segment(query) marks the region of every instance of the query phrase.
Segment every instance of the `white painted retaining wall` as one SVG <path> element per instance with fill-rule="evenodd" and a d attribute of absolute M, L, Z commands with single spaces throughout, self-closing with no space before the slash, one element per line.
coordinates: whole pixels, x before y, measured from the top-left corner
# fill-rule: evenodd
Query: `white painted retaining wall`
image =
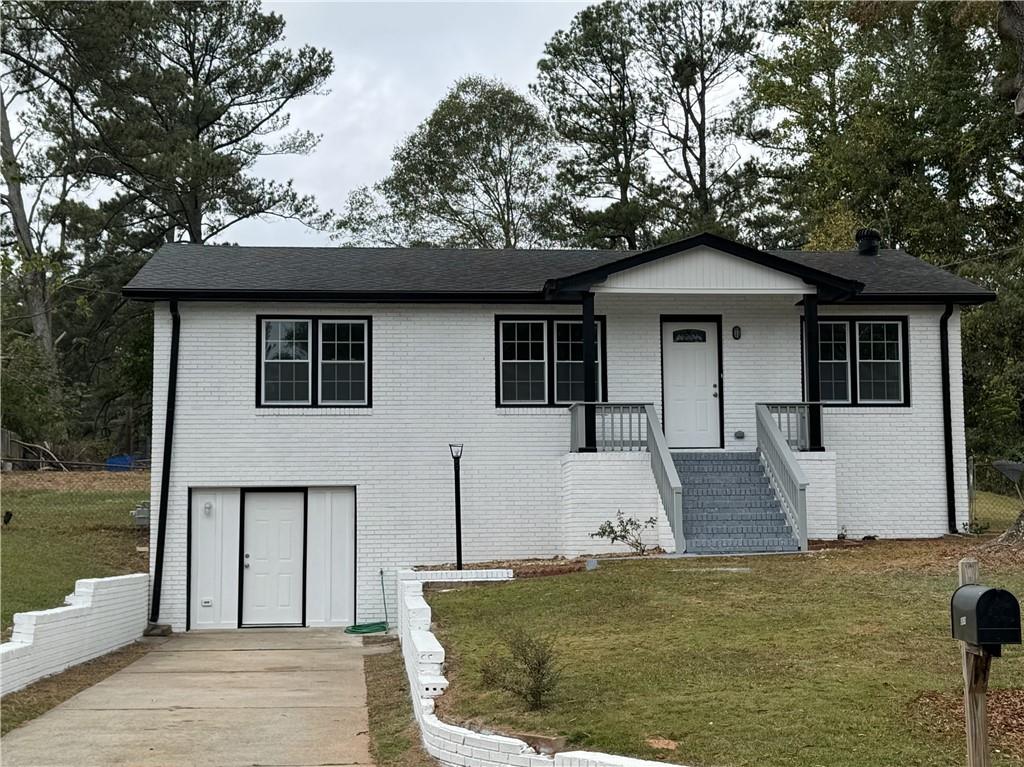
<path fill-rule="evenodd" d="M 431 610 L 423 595 L 423 583 L 435 581 L 505 581 L 513 579 L 512 571 L 507 569 L 457 571 L 402 571 L 398 573 L 399 588 L 398 627 L 414 710 L 426 751 L 447 767 L 665 767 L 666 763 L 648 761 L 594 752 L 578 751 L 557 753 L 552 756 L 540 754 L 525 742 L 515 738 L 478 732 L 444 723 L 434 713 L 434 698 L 442 694 L 447 687 L 447 680 L 443 677 L 444 649 L 430 630 Z"/>
<path fill-rule="evenodd" d="M 675 552 L 675 545 L 671 528 L 656 485 L 651 467 L 651 454 L 647 452 L 570 453 L 561 457 L 562 479 L 561 523 L 563 540 L 561 549 L 564 556 L 573 557 L 588 554 L 631 553 L 626 544 L 613 544 L 605 539 L 591 537 L 603 521 L 615 519 L 618 511 L 643 523 L 654 516 L 658 521 L 656 529 L 644 532 L 645 543 L 659 546 L 668 552 Z"/>
<path fill-rule="evenodd" d="M 50 609 L 15 614 L 11 641 L 0 644 L 0 696 L 22 688 L 37 680 L 112 651 L 141 638 L 146 627 L 149 577 L 147 573 L 114 577 L 77 580 L 74 592 L 65 598 L 66 606 Z"/>

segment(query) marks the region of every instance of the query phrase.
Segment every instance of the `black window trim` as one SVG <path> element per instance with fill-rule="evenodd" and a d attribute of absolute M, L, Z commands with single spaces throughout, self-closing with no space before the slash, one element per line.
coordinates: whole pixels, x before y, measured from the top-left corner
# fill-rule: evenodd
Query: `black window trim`
<path fill-rule="evenodd" d="M 495 315 L 494 340 L 495 407 L 503 409 L 512 408 L 567 408 L 573 403 L 556 401 L 555 380 L 555 322 L 582 322 L 582 316 L 573 314 L 517 314 L 513 315 Z M 547 351 L 546 360 L 547 402 L 524 403 L 503 401 L 501 394 L 501 323 L 510 322 L 544 322 Z M 598 327 L 599 337 L 599 371 L 600 375 L 598 399 L 605 402 L 607 398 L 607 324 L 605 315 L 595 315 L 595 321 Z"/>
<path fill-rule="evenodd" d="M 822 401 L 822 406 L 828 408 L 907 408 L 911 406 L 910 349 L 908 315 L 818 315 L 819 324 L 826 322 L 841 322 L 847 324 L 848 342 L 848 360 L 850 375 L 850 402 Z M 860 401 L 859 382 L 859 346 L 856 331 L 856 324 L 872 322 L 900 323 L 901 346 L 902 400 L 897 402 Z M 801 336 L 803 379 L 803 388 L 806 393 L 807 356 L 804 341 L 804 318 L 801 316 Z"/>
<path fill-rule="evenodd" d="M 255 407 L 260 408 L 285 409 L 308 409 L 312 408 L 335 409 L 363 409 L 372 408 L 372 316 L 366 315 L 273 314 L 256 314 L 256 366 Z M 310 403 L 264 403 L 262 387 L 263 381 L 263 334 L 264 322 L 270 320 L 302 320 L 310 322 Z M 323 404 L 319 402 L 320 366 L 320 321 L 352 321 L 365 322 L 366 332 L 366 402 L 349 404 L 345 403 L 335 403 Z"/>

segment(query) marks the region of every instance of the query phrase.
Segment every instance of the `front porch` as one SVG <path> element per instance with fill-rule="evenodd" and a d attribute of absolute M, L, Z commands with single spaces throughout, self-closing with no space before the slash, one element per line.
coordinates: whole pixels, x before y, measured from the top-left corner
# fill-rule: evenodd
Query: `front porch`
<path fill-rule="evenodd" d="M 755 406 L 757 429 L 754 450 L 670 450 L 653 403 L 575 403 L 570 406 L 570 452 L 575 453 L 649 453 L 650 468 L 672 532 L 676 553 L 721 554 L 805 551 L 812 525 L 817 536 L 835 529 L 835 455 L 811 446 L 811 420 L 822 411 L 820 403 L 759 403 Z M 593 424 L 593 443 L 588 445 L 588 422 Z"/>

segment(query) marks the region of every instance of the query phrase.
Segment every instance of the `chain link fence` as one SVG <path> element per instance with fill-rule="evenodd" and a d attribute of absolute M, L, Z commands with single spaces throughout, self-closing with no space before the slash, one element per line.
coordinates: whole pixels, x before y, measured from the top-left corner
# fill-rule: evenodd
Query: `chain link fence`
<path fill-rule="evenodd" d="M 984 532 L 995 533 L 1004 531 L 1014 522 L 1024 509 L 1024 505 L 1013 483 L 993 466 L 991 460 L 972 456 L 968 461 L 970 532 L 980 533 Z"/>
<path fill-rule="evenodd" d="M 148 570 L 150 472 L 148 467 L 116 466 L 21 459 L 5 462 L 0 478 L 0 508 L 3 569 L 0 630 L 4 636 L 9 632 L 13 613 L 59 606 L 79 578 L 104 577 Z"/>

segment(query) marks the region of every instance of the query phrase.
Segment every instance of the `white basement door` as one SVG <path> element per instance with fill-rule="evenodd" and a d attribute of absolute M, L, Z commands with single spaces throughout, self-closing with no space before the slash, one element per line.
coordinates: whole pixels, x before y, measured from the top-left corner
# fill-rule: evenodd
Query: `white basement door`
<path fill-rule="evenodd" d="M 302 492 L 246 492 L 244 496 L 242 594 L 242 626 L 303 626 L 304 498 Z"/>

